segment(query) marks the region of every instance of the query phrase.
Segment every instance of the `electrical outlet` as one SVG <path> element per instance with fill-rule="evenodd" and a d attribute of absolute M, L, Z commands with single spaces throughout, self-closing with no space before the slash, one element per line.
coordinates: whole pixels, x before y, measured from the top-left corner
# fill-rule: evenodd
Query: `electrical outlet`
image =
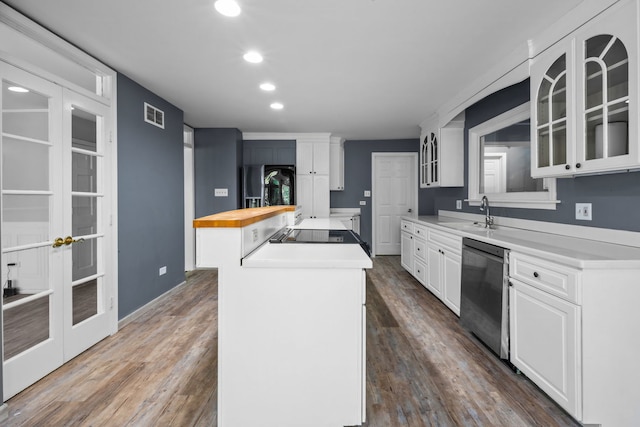
<path fill-rule="evenodd" d="M 362 206 L 365 206 L 367 204 L 366 201 L 362 200 L 360 202 L 359 200 L 359 204 Z"/>
<path fill-rule="evenodd" d="M 371 191 L 369 190 L 365 190 L 364 193 L 364 197 L 371 197 Z"/>
<path fill-rule="evenodd" d="M 159 269 L 159 276 L 163 276 L 162 275 L 166 274 L 167 270 L 167 268 L 168 267 L 164 266 Z"/>
<path fill-rule="evenodd" d="M 252 229 L 252 242 L 254 242 L 254 243 L 258 241 L 259 233 L 258 234 L 258 229 Z"/>
<path fill-rule="evenodd" d="M 584 220 L 591 221 L 592 219 L 592 204 L 590 203 L 576 203 L 575 208 L 575 216 L 576 220 Z"/>
<path fill-rule="evenodd" d="M 462 208 L 462 200 L 456 200 L 456 209 L 461 210 Z"/>
<path fill-rule="evenodd" d="M 215 188 L 214 191 L 214 196 L 217 197 L 228 197 L 228 189 L 226 188 Z"/>

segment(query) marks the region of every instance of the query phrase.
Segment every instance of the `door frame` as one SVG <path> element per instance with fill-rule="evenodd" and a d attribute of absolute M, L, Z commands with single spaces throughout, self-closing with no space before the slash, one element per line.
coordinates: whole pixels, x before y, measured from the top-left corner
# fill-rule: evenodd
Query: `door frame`
<path fill-rule="evenodd" d="M 115 334 L 118 330 L 118 234 L 117 125 L 117 72 L 107 66 L 7 5 L 0 3 L 0 21 L 19 37 L 28 40 L 32 49 L 28 52 L 0 52 L 0 60 L 36 76 L 99 102 L 108 107 L 110 112 L 110 126 L 107 130 L 107 144 L 105 154 L 109 161 L 105 163 L 105 186 L 110 186 L 109 195 L 105 194 L 105 205 L 108 206 L 105 227 L 105 268 L 109 274 L 104 287 L 109 291 L 108 322 L 110 335 Z M 62 69 L 87 70 L 96 77 L 96 91 L 90 90 L 78 81 L 72 71 L 62 76 L 56 72 Z M 42 52 L 46 52 L 47 62 L 38 62 Z M 2 387 L 0 387 L 0 402 L 6 400 Z M 51 69 L 47 66 L 51 60 L 56 64 Z M 3 381 L 3 373 L 0 369 L 0 381 Z M 2 330 L 0 326 L 0 344 L 2 341 Z M 4 404 L 0 408 L 0 416 L 2 415 Z"/>
<path fill-rule="evenodd" d="M 415 182 L 416 190 L 414 194 L 413 204 L 416 210 L 415 215 L 417 216 L 418 205 L 419 179 L 418 174 L 419 170 L 418 163 L 418 152 L 374 152 L 371 154 L 372 170 L 371 180 L 372 186 L 371 200 L 372 218 L 372 257 L 375 257 L 377 250 L 376 228 L 377 222 L 377 207 L 376 200 L 377 196 L 376 181 L 376 159 L 386 157 L 412 157 L 413 173 L 413 181 Z"/>
<path fill-rule="evenodd" d="M 195 217 L 194 171 L 194 129 L 187 125 L 183 125 L 184 151 L 184 198 L 185 204 L 184 209 L 185 215 L 185 271 L 191 271 L 195 269 L 195 230 L 193 227 L 193 221 Z"/>

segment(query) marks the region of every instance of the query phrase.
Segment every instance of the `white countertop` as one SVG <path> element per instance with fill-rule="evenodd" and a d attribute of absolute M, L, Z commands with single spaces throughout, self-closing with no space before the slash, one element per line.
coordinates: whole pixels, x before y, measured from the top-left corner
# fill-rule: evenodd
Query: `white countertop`
<path fill-rule="evenodd" d="M 483 224 L 474 225 L 474 221 L 465 221 L 455 218 L 439 216 L 402 217 L 413 222 L 421 222 L 448 232 L 482 241 L 522 253 L 528 254 L 575 267 L 584 269 L 615 268 L 640 268 L 640 248 L 548 233 L 503 226 L 498 226 L 493 229 L 486 229 Z"/>
<path fill-rule="evenodd" d="M 372 261 L 358 244 L 326 243 L 271 243 L 267 242 L 242 260 L 242 266 L 252 268 L 342 268 L 357 269 L 372 268 Z"/>

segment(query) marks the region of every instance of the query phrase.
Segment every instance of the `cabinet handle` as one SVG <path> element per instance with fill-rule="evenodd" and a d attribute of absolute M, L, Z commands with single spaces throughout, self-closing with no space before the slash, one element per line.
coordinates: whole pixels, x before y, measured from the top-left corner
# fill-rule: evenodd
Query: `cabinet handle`
<path fill-rule="evenodd" d="M 570 165 L 568 164 L 566 164 L 565 167 L 566 170 L 569 170 L 570 169 Z"/>
<path fill-rule="evenodd" d="M 420 251 L 420 248 L 417 248 L 417 251 Z"/>
<path fill-rule="evenodd" d="M 576 166 L 576 168 L 581 168 L 581 163 L 577 163 Z"/>
<path fill-rule="evenodd" d="M 533 275 L 536 279 L 537 278 L 539 277 L 539 274 L 536 272 L 534 272 Z"/>

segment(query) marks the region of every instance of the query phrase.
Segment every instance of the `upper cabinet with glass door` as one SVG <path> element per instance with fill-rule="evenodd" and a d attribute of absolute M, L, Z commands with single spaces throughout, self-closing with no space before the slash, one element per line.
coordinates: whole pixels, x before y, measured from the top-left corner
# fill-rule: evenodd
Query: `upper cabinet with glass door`
<path fill-rule="evenodd" d="M 638 0 L 621 2 L 602 14 L 532 61 L 531 74 L 532 117 L 536 126 L 532 126 L 532 177 L 572 176 L 579 174 L 604 172 L 637 168 L 640 164 L 640 151 L 637 137 L 638 73 L 638 25 L 636 21 Z"/>
<path fill-rule="evenodd" d="M 423 130 L 420 142 L 420 188 L 443 187 L 462 187 L 464 183 L 464 111 L 445 126 L 439 129 L 435 126 Z"/>

